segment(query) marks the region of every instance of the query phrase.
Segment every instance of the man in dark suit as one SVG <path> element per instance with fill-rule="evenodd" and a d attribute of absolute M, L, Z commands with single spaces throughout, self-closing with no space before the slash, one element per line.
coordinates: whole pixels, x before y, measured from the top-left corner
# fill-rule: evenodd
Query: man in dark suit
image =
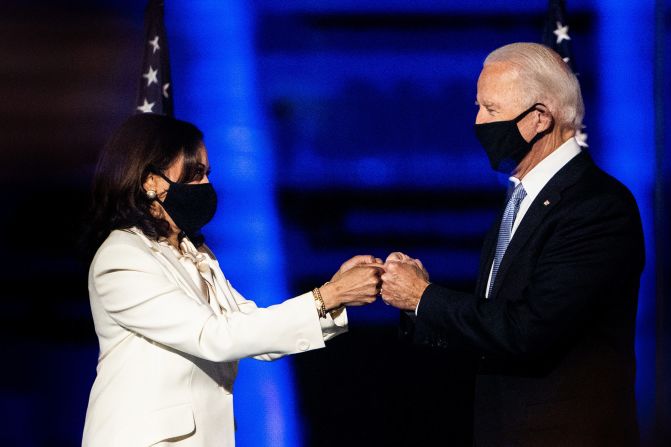
<path fill-rule="evenodd" d="M 578 80 L 555 52 L 538 44 L 518 43 L 499 48 L 487 57 L 478 81 L 476 133 L 494 169 L 511 174 L 511 189 L 505 208 L 485 239 L 475 293 L 462 293 L 430 282 L 422 263 L 397 252 L 387 259 L 381 295 L 386 302 L 405 311 L 413 321 L 403 329 L 417 341 L 447 350 L 468 351 L 479 358 L 474 407 L 474 434 L 476 446 L 638 446 L 634 391 L 635 367 L 634 342 L 638 288 L 644 261 L 644 243 L 637 204 L 627 188 L 598 168 L 574 139 L 583 118 L 583 105 Z"/>

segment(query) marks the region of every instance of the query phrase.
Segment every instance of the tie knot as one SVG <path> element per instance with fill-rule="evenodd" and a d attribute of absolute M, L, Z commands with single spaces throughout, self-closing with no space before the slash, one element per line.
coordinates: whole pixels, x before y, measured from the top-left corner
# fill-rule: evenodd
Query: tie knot
<path fill-rule="evenodd" d="M 510 198 L 510 201 L 517 203 L 521 202 L 526 196 L 526 191 L 524 188 L 522 183 L 521 182 L 516 185 L 516 186 L 513 191 Z"/>

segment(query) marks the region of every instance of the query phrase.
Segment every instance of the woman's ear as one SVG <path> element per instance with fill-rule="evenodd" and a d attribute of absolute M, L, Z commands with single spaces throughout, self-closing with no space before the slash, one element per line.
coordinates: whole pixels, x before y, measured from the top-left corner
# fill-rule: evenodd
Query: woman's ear
<path fill-rule="evenodd" d="M 155 174 L 149 173 L 145 179 L 144 183 L 143 184 L 143 188 L 145 192 L 150 191 L 156 191 L 156 179 L 154 175 Z"/>
<path fill-rule="evenodd" d="M 158 196 L 157 185 L 157 180 L 155 174 L 149 173 L 143 182 L 143 186 L 144 192 L 148 199 L 152 201 L 151 205 L 149 210 L 153 217 L 161 219 L 163 218 L 163 212 L 162 207 L 158 206 L 155 200 Z"/>

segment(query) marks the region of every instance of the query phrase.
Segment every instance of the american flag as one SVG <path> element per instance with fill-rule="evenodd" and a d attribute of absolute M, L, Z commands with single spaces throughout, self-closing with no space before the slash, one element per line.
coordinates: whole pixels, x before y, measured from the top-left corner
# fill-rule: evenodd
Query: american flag
<path fill-rule="evenodd" d="M 135 112 L 140 113 L 154 113 L 172 116 L 173 112 L 172 86 L 171 81 L 168 47 L 164 23 L 164 0 L 149 0 L 145 12 L 145 43 L 142 69 Z"/>
<path fill-rule="evenodd" d="M 543 44 L 555 50 L 571 68 L 575 73 L 575 64 L 571 52 L 571 37 L 569 33 L 569 27 L 566 15 L 566 4 L 565 0 L 549 0 L 548 10 L 545 23 L 543 37 Z M 580 146 L 587 147 L 587 134 L 582 130 L 586 127 L 582 124 L 582 128 L 578 130 L 575 136 L 577 141 Z"/>
<path fill-rule="evenodd" d="M 543 36 L 543 44 L 553 49 L 559 53 L 567 64 L 575 71 L 570 49 L 571 43 L 571 38 L 569 34 L 569 27 L 566 18 L 566 9 L 564 0 L 549 0 L 548 12 L 546 18 Z"/>

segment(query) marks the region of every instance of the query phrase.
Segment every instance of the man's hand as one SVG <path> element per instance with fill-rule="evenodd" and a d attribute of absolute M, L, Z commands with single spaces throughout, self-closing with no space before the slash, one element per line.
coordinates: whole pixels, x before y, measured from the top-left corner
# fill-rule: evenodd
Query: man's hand
<path fill-rule="evenodd" d="M 424 278 L 428 283 L 429 279 L 429 275 L 422 263 L 419 259 L 415 259 L 401 252 L 393 252 L 386 258 L 385 265 L 393 261 L 404 263 L 410 263 L 416 265 L 421 271 Z"/>
<path fill-rule="evenodd" d="M 416 308 L 424 291 L 429 284 L 429 277 L 428 273 L 419 260 L 410 257 L 400 252 L 396 252 L 389 255 L 384 265 L 385 273 L 381 276 L 382 282 L 381 296 L 386 303 L 402 310 L 414 311 Z"/>

